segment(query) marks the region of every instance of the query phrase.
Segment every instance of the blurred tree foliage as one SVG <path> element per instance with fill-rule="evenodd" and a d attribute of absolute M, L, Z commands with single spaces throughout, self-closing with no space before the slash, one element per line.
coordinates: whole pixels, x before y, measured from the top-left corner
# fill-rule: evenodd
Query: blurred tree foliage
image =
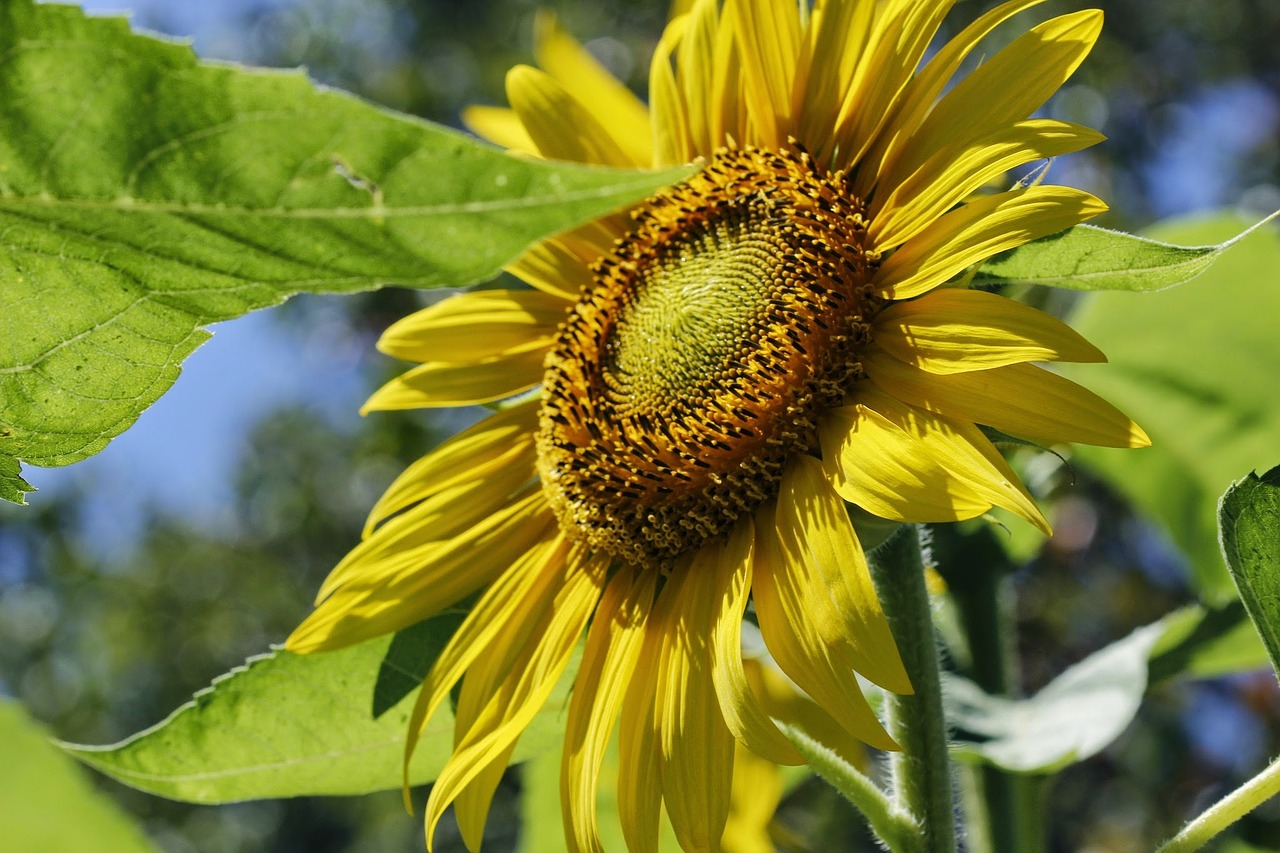
<path fill-rule="evenodd" d="M 370 502 L 401 468 L 441 438 L 444 428 L 423 413 L 372 416 L 352 433 L 305 406 L 274 411 L 246 436 L 235 476 L 234 524 L 229 529 L 201 530 L 162 507 L 149 508 L 142 536 L 121 553 L 103 554 L 82 536 L 83 495 L 33 496 L 32 508 L 0 511 L 0 693 L 12 694 L 59 735 L 80 742 L 110 742 L 160 720 L 217 674 L 281 640 L 306 611 L 323 575 L 355 541 Z M 1113 204 L 1112 224 L 1133 228 L 1194 203 L 1280 207 L 1280 4 L 1265 0 L 1102 0 L 1108 23 L 1095 54 L 1050 109 L 1060 117 L 1100 127 L 1111 141 L 1059 165 L 1057 179 L 1093 189 Z M 316 78 L 391 107 L 455 125 L 460 108 L 471 102 L 503 103 L 503 75 L 512 64 L 531 61 L 532 0 L 279 0 L 263 1 L 229 26 L 235 54 L 262 65 L 305 65 Z M 1063 774 L 1053 790 L 1053 850 L 1145 850 L 1280 749 L 1280 700 L 1270 673 L 1196 684 L 1170 683 L 1159 688 L 1125 736 L 1102 755 Z M 1035 690 L 1076 659 L 1190 599 L 1175 552 L 1101 484 L 1080 470 L 1058 474 L 1057 537 L 1025 564 L 1009 564 L 1016 584 L 1024 690 Z M 168 851 L 421 850 L 421 824 L 404 816 L 397 793 L 351 800 L 313 799 L 208 808 L 171 803 L 103 784 Z M 668 10 L 662 0 L 565 0 L 551 4 L 563 21 L 612 70 L 643 94 L 649 56 Z M 780 809 L 776 841 L 782 849 L 873 849 L 845 806 L 821 784 L 800 784 Z M 421 304 L 411 292 L 388 290 L 342 301 L 345 322 L 370 344 L 382 327 Z M 492 849 L 510 849 L 516 841 L 518 774 L 509 773 L 490 822 Z M 1260 847 L 1280 847 L 1280 811 L 1272 808 L 1242 823 L 1240 835 Z M 1213 124 L 1215 98 L 1244 97 L 1253 134 Z M 314 322 L 315 300 L 297 300 L 275 313 L 281 324 L 297 329 Z M 993 4 L 967 0 L 946 23 L 952 33 Z M 1052 2 L 1029 13 L 1043 17 L 1068 7 Z M 137 23 L 166 30 L 163 14 Z M 448 832 L 438 835 L 437 849 L 450 849 Z M 379 359 L 386 376 L 397 367 Z"/>

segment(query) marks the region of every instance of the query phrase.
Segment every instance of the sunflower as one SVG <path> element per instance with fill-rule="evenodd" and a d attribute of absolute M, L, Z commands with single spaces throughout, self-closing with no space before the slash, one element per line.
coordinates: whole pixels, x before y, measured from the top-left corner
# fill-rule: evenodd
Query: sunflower
<path fill-rule="evenodd" d="M 635 207 L 534 246 L 509 269 L 532 288 L 458 294 L 394 324 L 379 341 L 382 351 L 420 364 L 374 393 L 367 410 L 497 403 L 497 412 L 409 467 L 372 510 L 363 541 L 335 568 L 286 648 L 300 653 L 332 649 L 405 628 L 476 593 L 475 604 L 425 680 L 409 727 L 407 755 L 427 720 L 457 685 L 455 746 L 427 801 L 428 838 L 451 803 L 469 846 L 477 847 L 490 801 L 519 736 L 544 703 L 585 636 L 565 726 L 561 793 L 566 834 L 572 849 L 599 849 L 594 806 L 604 747 L 619 729 L 619 812 L 629 847 L 653 850 L 663 806 L 684 848 L 714 849 L 727 816 L 736 743 L 777 764 L 803 761 L 774 721 L 804 724 L 794 705 L 749 676 L 741 639 L 749 606 L 772 661 L 835 728 L 875 748 L 894 749 L 853 673 L 895 693 L 911 692 L 847 506 L 893 522 L 956 522 L 1002 507 L 1048 532 L 1045 518 L 981 427 L 1036 441 L 1142 447 L 1146 434 L 1106 401 L 1032 362 L 1103 362 L 1104 355 L 1057 319 L 995 294 L 965 288 L 964 272 L 995 254 L 1077 224 L 1106 210 L 1083 191 L 1047 184 L 984 192 L 1013 167 L 1085 148 L 1102 138 L 1087 127 L 1031 116 L 1076 69 L 1100 33 L 1100 11 L 1072 13 L 1035 26 L 953 83 L 962 64 L 988 32 L 1039 0 L 1012 0 L 986 13 L 923 61 L 951 0 L 700 0 L 669 24 L 654 53 L 647 108 L 548 18 L 539 23 L 538 68 L 515 67 L 506 78 L 510 109 L 474 108 L 465 118 L 480 135 L 535 156 L 625 167 L 700 163 L 697 173 Z"/>

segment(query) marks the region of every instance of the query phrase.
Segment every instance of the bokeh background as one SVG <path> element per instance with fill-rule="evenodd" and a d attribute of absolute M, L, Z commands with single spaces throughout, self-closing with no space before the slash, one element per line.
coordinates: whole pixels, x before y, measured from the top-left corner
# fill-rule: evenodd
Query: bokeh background
<path fill-rule="evenodd" d="M 355 540 L 365 512 L 402 466 L 474 417 L 466 412 L 355 415 L 364 397 L 400 367 L 372 349 L 379 331 L 428 297 L 392 289 L 350 298 L 304 298 L 215 328 L 215 337 L 192 356 L 173 390 L 97 457 L 63 470 L 30 469 L 31 507 L 0 506 L 0 697 L 18 699 L 57 736 L 82 743 L 110 743 L 162 719 L 218 674 L 279 642 L 306 612 L 321 578 Z M 1163 218 L 1228 207 L 1254 215 L 1280 208 L 1280 2 L 1273 0 L 1103 0 L 1107 28 L 1092 57 L 1046 112 L 1102 129 L 1109 142 L 1053 164 L 1052 181 L 1088 188 L 1113 205 L 1102 224 L 1133 231 Z M 305 66 L 314 78 L 393 108 L 455 126 L 466 103 L 501 103 L 505 70 L 529 60 L 536 3 L 529 0 L 219 0 L 137 0 L 132 6 L 135 27 L 188 38 L 202 57 L 271 66 Z M 1280 753 L 1280 697 L 1270 671 L 1157 688 L 1125 735 L 1098 757 L 1065 772 L 1051 791 L 1053 851 L 1145 850 Z M 1015 574 L 1024 691 L 1033 691 L 1088 653 L 1191 599 L 1183 556 L 1086 470 L 1053 512 L 1060 534 Z M 398 792 L 355 799 L 309 799 L 204 807 L 167 802 L 98 780 L 164 851 L 406 851 L 423 849 L 420 820 L 404 815 Z M 668 11 L 663 0 L 546 0 L 564 22 L 616 74 L 644 94 L 648 59 Z M 783 850 L 873 849 L 846 808 L 820 784 L 798 784 L 779 810 L 776 841 Z M 512 771 L 496 805 L 487 850 L 519 845 L 519 772 Z M 1280 808 L 1263 807 L 1237 833 L 1255 849 L 1280 849 Z M 995 3 L 961 0 L 943 32 L 954 32 Z M 1020 19 L 1041 18 L 1085 5 L 1054 0 Z M 98 14 L 121 6 L 95 0 L 84 5 Z"/>

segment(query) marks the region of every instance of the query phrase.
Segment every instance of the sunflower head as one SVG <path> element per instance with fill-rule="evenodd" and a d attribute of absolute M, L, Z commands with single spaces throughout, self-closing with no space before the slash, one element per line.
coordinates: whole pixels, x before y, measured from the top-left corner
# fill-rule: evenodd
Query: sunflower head
<path fill-rule="evenodd" d="M 538 444 L 540 477 L 561 525 L 594 547 L 633 563 L 659 567 L 698 547 L 709 537 L 725 534 L 737 519 L 775 493 L 787 459 L 817 447 L 819 413 L 841 403 L 845 389 L 862 376 L 858 355 L 869 338 L 870 320 L 882 302 L 869 291 L 877 254 L 867 249 L 862 204 L 849 193 L 844 174 L 820 172 L 807 152 L 795 144 L 779 152 L 721 149 L 696 176 L 649 199 L 635 214 L 635 226 L 608 255 L 593 263 L 594 281 L 572 309 L 547 358 Z"/>

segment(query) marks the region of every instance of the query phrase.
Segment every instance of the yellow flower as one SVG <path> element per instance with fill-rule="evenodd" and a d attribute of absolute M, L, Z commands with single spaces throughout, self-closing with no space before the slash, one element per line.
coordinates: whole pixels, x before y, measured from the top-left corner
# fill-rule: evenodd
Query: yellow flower
<path fill-rule="evenodd" d="M 427 807 L 428 836 L 451 803 L 469 845 L 477 846 L 492 794 L 519 735 L 540 708 L 586 634 L 566 723 L 561 795 L 570 848 L 597 849 L 594 802 L 603 752 L 616 726 L 620 732 L 619 814 L 630 847 L 653 850 L 662 806 L 686 849 L 717 847 L 729 809 L 735 742 L 776 764 L 802 762 L 773 719 L 804 725 L 744 667 L 740 632 L 749 603 L 773 662 L 843 731 L 877 748 L 896 748 L 865 700 L 853 672 L 895 693 L 912 689 L 871 583 L 845 501 L 892 522 L 968 520 L 999 505 L 1048 531 L 1038 507 L 977 424 L 1039 441 L 1141 447 L 1148 439 L 1130 419 L 1088 391 L 1030 362 L 1104 360 L 1101 353 L 1056 319 L 994 294 L 946 285 L 989 256 L 1087 220 L 1106 208 L 1086 192 L 1048 185 L 977 194 L 1015 166 L 1081 149 L 1102 138 L 1085 127 L 1031 116 L 1072 73 L 1099 35 L 1100 12 L 1070 13 L 1034 27 L 947 89 L 961 64 L 989 31 L 1038 0 L 1013 0 L 985 14 L 920 65 L 951 2 L 908 0 L 702 0 L 668 26 L 652 62 L 648 109 L 548 19 L 540 24 L 537 68 L 515 67 L 507 78 L 511 109 L 475 108 L 466 117 L 476 131 L 508 147 L 551 158 L 633 167 L 705 161 L 697 174 L 636 207 L 535 246 L 510 269 L 535 289 L 460 294 L 394 324 L 379 343 L 385 353 L 422 363 L 373 394 L 367 409 L 456 406 L 522 397 L 411 466 L 374 507 L 363 540 L 321 586 L 316 610 L 287 641 L 297 653 L 335 648 L 404 628 L 478 592 L 477 602 L 425 681 L 410 727 L 407 749 L 459 680 L 454 753 L 433 787 Z"/>

